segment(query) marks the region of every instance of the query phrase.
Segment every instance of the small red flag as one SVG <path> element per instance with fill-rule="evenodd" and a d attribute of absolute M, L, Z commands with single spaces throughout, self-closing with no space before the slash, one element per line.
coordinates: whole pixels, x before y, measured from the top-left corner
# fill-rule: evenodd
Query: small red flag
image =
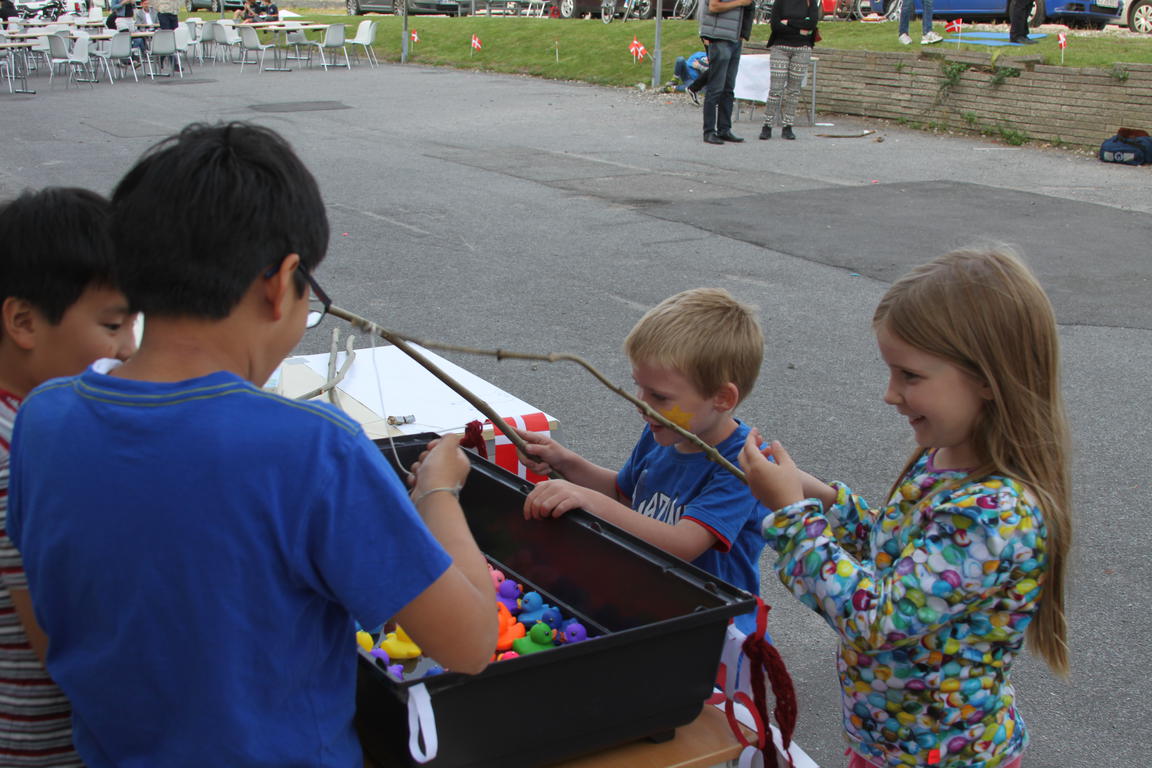
<path fill-rule="evenodd" d="M 641 58 L 647 53 L 646 49 L 638 40 L 634 35 L 633 41 L 630 43 L 629 48 L 630 54 L 636 59 Z"/>
<path fill-rule="evenodd" d="M 945 29 L 947 33 L 960 32 L 963 25 L 961 19 L 958 18 L 946 23 Z"/>
<path fill-rule="evenodd" d="M 471 45 L 473 49 L 480 50 L 482 47 L 480 39 L 473 33 L 471 40 Z"/>
<path fill-rule="evenodd" d="M 1059 32 L 1058 35 L 1058 47 L 1061 49 L 1065 49 L 1067 46 L 1067 37 L 1065 32 Z"/>
<path fill-rule="evenodd" d="M 419 38 L 416 30 L 413 29 L 410 34 L 410 35 L 412 42 L 419 42 Z"/>

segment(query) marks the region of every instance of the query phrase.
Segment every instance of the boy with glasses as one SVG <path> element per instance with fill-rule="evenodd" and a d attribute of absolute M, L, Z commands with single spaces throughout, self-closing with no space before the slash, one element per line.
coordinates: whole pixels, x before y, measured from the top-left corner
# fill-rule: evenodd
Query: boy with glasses
<path fill-rule="evenodd" d="M 73 703 L 76 748 L 88 766 L 362 766 L 361 751 L 353 729 L 356 654 L 353 618 L 369 628 L 395 618 L 432 659 L 457 672 L 479 672 L 496 643 L 495 596 L 485 561 L 472 538 L 455 495 L 470 467 L 455 438 L 441 439 L 419 462 L 411 501 L 400 481 L 356 422 L 329 405 L 283 399 L 259 388 L 304 334 L 316 281 L 310 274 L 325 256 L 329 226 L 316 182 L 280 135 L 259 126 L 195 125 L 156 146 L 121 180 L 114 193 L 114 235 L 123 290 L 148 319 L 138 354 L 121 366 L 51 383 L 31 394 L 16 426 L 10 532 L 24 554 L 32 595 L 50 642 L 47 667 Z"/>

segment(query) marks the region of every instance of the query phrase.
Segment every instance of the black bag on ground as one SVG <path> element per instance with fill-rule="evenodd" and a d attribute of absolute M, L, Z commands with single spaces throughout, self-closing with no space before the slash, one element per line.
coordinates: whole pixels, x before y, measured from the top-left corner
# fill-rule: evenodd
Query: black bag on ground
<path fill-rule="evenodd" d="M 1118 134 L 1102 142 L 1099 152 L 1099 159 L 1104 162 L 1119 163 L 1131 165 L 1142 165 L 1152 163 L 1152 137 L 1146 136 L 1134 136 Z"/>

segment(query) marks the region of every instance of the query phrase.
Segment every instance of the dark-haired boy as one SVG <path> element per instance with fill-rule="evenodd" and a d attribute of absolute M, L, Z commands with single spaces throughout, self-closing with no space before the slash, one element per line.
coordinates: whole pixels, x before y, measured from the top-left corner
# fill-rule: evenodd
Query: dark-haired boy
<path fill-rule="evenodd" d="M 192 126 L 153 148 L 121 181 L 113 194 L 115 241 L 124 291 L 148 319 L 139 352 L 119 369 L 54 382 L 30 395 L 15 428 L 11 532 L 24 554 L 38 615 L 51 640 L 47 666 L 73 703 L 76 747 L 88 766 L 361 766 L 354 728 L 355 647 L 353 616 L 367 627 L 395 618 L 432 658 L 459 672 L 482 670 L 497 640 L 492 581 L 455 496 L 469 469 L 457 439 L 444 438 L 419 463 L 412 499 L 358 424 L 328 405 L 287 400 L 259 388 L 328 305 L 312 274 L 325 255 L 329 229 L 316 181 L 280 135 L 253 125 Z"/>
<path fill-rule="evenodd" d="M 30 390 L 49 379 L 77 374 L 99 358 L 126 359 L 136 349 L 132 328 L 134 316 L 115 281 L 113 251 L 108 234 L 109 204 L 103 197 L 83 189 L 48 188 L 38 192 L 28 192 L 0 207 L 0 528 L 0 688 L 0 760 L 6 768 L 82 765 L 72 746 L 69 702 L 45 670 L 46 639 L 35 621 L 21 557 L 6 533 L 10 440 L 17 409 Z"/>

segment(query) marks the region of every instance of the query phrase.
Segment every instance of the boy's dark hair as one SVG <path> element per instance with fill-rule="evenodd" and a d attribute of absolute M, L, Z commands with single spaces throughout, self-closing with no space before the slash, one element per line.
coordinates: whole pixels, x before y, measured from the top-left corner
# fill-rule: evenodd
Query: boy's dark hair
<path fill-rule="evenodd" d="M 116 285 L 114 253 L 108 232 L 110 209 L 108 201 L 97 193 L 77 188 L 50 187 L 39 191 L 27 191 L 0 208 L 0 302 L 9 297 L 21 298 L 31 303 L 53 324 L 59 323 L 65 313 L 90 286 L 103 285 L 112 287 Z"/>
<path fill-rule="evenodd" d="M 329 237 L 328 220 L 316 180 L 288 144 L 278 133 L 257 125 L 237 122 L 216 125 L 194 124 L 151 148 L 117 185 L 112 198 L 113 211 L 112 236 L 118 251 L 121 285 L 134 309 L 153 316 L 221 319 L 229 315 L 258 276 L 281 263 L 288 254 L 297 252 L 305 269 L 311 271 L 324 259 Z"/>

